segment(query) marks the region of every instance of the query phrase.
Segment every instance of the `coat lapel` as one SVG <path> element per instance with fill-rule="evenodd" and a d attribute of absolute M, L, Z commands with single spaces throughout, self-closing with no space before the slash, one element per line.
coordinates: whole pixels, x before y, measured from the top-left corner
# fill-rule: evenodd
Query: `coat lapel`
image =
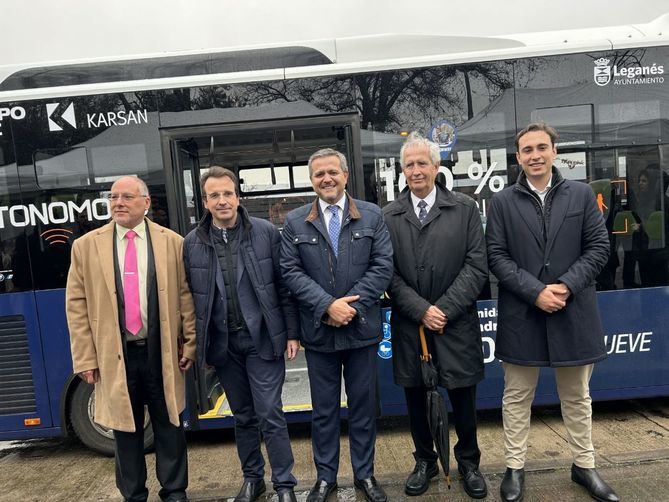
<path fill-rule="evenodd" d="M 555 241 L 557 235 L 565 218 L 569 204 L 569 198 L 568 185 L 563 184 L 554 195 L 552 200 L 551 207 L 550 216 L 548 224 L 548 234 L 546 252 L 549 253 Z"/>
<path fill-rule="evenodd" d="M 160 303 L 161 291 L 167 291 L 167 286 L 168 282 L 167 273 L 168 268 L 167 263 L 167 237 L 162 227 L 154 224 L 148 219 L 148 229 L 150 233 L 151 243 L 153 251 L 159 303 Z"/>
<path fill-rule="evenodd" d="M 513 202 L 522 219 L 525 223 L 541 248 L 544 244 L 542 232 L 534 203 L 531 199 L 531 195 L 525 193 L 525 195 L 517 198 L 513 198 Z"/>
<path fill-rule="evenodd" d="M 310 221 L 311 223 L 327 242 L 331 245 L 330 241 L 329 234 L 325 228 L 323 221 L 322 215 L 318 207 L 318 217 Z"/>
<path fill-rule="evenodd" d="M 97 252 L 99 263 L 103 271 L 103 277 L 113 304 L 116 305 L 116 290 L 114 270 L 114 264 L 113 251 L 114 245 L 113 241 L 114 237 L 114 223 L 113 221 L 98 230 L 95 239 L 96 252 Z"/>
<path fill-rule="evenodd" d="M 417 229 L 419 230 L 423 227 L 418 219 L 413 207 L 409 191 L 407 187 L 406 192 L 407 193 L 403 192 L 401 196 L 402 198 L 401 202 L 402 206 L 403 217 L 406 221 Z"/>
<path fill-rule="evenodd" d="M 437 185 L 437 189 L 435 202 L 429 211 L 422 225 L 424 227 L 440 216 L 442 212 L 442 208 L 456 205 L 455 204 L 452 193 L 446 189 L 441 187 L 441 185 Z M 411 213 L 415 216 L 417 222 L 420 226 L 420 223 L 417 217 L 413 205 L 410 195 L 408 198 L 411 209 Z"/>

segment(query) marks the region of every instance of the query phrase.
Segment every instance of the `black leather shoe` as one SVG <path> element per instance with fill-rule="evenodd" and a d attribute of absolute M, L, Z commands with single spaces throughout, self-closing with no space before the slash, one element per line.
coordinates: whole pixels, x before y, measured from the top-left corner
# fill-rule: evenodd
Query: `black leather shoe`
<path fill-rule="evenodd" d="M 257 481 L 244 481 L 242 486 L 237 496 L 235 497 L 234 502 L 252 502 L 258 499 L 260 495 L 266 491 L 266 486 L 264 480 L 261 479 Z"/>
<path fill-rule="evenodd" d="M 337 487 L 337 482 L 328 483 L 324 480 L 318 480 L 312 488 L 309 493 L 307 498 L 307 502 L 325 502 L 332 493 L 336 493 Z"/>
<path fill-rule="evenodd" d="M 417 496 L 423 494 L 429 487 L 430 478 L 431 479 L 438 475 L 439 469 L 436 461 L 430 461 L 419 459 L 417 459 L 414 469 L 407 479 L 405 486 L 405 493 L 410 496 Z"/>
<path fill-rule="evenodd" d="M 503 502 L 519 502 L 523 500 L 523 496 L 525 472 L 523 468 L 517 469 L 507 468 L 504 475 L 500 488 L 500 495 Z"/>
<path fill-rule="evenodd" d="M 472 498 L 477 499 L 481 499 L 487 497 L 487 485 L 485 479 L 478 469 L 467 469 L 460 466 L 458 469 L 462 477 L 463 485 L 466 493 Z"/>
<path fill-rule="evenodd" d="M 620 500 L 612 488 L 602 479 L 594 468 L 581 468 L 572 463 L 571 474 L 571 480 L 586 488 L 590 496 L 594 499 L 600 502 L 617 502 Z"/>
<path fill-rule="evenodd" d="M 289 490 L 285 490 L 278 493 L 278 502 L 297 502 L 296 496 L 293 489 L 287 489 Z"/>
<path fill-rule="evenodd" d="M 373 475 L 372 477 L 360 480 L 358 479 L 354 479 L 354 485 L 362 491 L 369 502 L 387 502 L 387 496 L 383 489 L 379 485 Z"/>

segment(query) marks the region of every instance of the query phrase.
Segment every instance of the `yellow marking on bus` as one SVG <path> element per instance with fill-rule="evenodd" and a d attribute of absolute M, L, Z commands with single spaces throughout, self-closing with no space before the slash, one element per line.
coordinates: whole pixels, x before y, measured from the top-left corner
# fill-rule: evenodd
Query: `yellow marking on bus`
<path fill-rule="evenodd" d="M 199 415 L 200 420 L 201 419 L 214 418 L 218 418 L 222 416 L 227 416 L 232 414 L 230 413 L 227 415 L 219 415 L 218 412 L 222 405 L 225 400 L 225 392 L 219 398 L 216 403 L 213 409 L 209 410 L 206 414 Z"/>
<path fill-rule="evenodd" d="M 233 415 L 231 411 L 225 411 L 219 414 L 218 411 L 222 406 L 225 399 L 225 394 L 222 394 L 217 401 L 215 407 L 207 412 L 207 414 L 199 415 L 199 419 L 207 419 L 228 417 Z M 308 411 L 312 410 L 312 403 L 305 403 L 307 404 L 287 405 L 283 407 L 284 412 Z M 346 402 L 342 401 L 340 405 L 343 409 L 347 406 Z"/>

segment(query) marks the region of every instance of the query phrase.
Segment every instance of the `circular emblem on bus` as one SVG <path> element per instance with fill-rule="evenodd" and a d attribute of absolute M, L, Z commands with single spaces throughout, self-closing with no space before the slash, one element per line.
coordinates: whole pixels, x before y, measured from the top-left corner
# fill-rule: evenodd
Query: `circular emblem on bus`
<path fill-rule="evenodd" d="M 378 351 L 377 352 L 379 357 L 383 359 L 390 359 L 392 356 L 392 344 L 389 340 L 385 340 L 381 342 L 380 342 L 378 347 Z"/>
<path fill-rule="evenodd" d="M 383 339 L 386 340 L 390 340 L 391 338 L 391 328 L 389 323 L 385 322 L 383 324 Z"/>
<path fill-rule="evenodd" d="M 435 124 L 434 124 L 428 135 L 429 139 L 439 145 L 441 159 L 446 159 L 449 155 L 451 150 L 455 145 L 457 138 L 457 130 L 450 122 L 443 120 Z"/>
<path fill-rule="evenodd" d="M 391 310 L 389 309 L 384 309 L 383 312 L 384 320 L 386 323 L 390 323 L 391 315 Z"/>

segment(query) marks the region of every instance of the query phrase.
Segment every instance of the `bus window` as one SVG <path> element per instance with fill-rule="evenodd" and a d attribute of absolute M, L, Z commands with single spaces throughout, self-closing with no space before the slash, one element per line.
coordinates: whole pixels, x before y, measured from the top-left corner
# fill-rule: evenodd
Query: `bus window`
<path fill-rule="evenodd" d="M 565 178 L 589 183 L 605 220 L 610 240 L 610 257 L 597 279 L 598 290 L 626 289 L 669 285 L 669 247 L 667 241 L 669 167 L 662 143 L 669 120 L 669 109 L 664 105 L 669 97 L 669 85 L 661 78 L 626 79 L 615 74 L 613 67 L 620 69 L 632 64 L 645 67 L 663 59 L 657 48 L 606 54 L 601 53 L 554 56 L 533 60 L 542 67 L 543 78 L 530 80 L 527 87 L 515 89 L 520 127 L 530 121 L 545 121 L 555 126 L 560 136 L 557 145 L 558 154 L 555 164 Z M 607 80 L 596 82 L 592 76 L 594 66 L 607 64 L 610 68 Z"/>
<path fill-rule="evenodd" d="M 28 253 L 26 249 L 25 222 L 25 207 L 20 197 L 18 175 L 9 132 L 9 128 L 5 128 L 0 140 L 0 293 L 9 293 L 30 290 L 32 285 Z"/>
<path fill-rule="evenodd" d="M 144 109 L 136 109 L 141 102 L 141 93 L 124 96 L 125 100 L 114 101 L 114 96 L 99 96 L 61 100 L 62 106 L 71 105 L 78 127 L 63 123 L 60 131 L 52 127 L 47 131 L 48 120 L 39 113 L 31 114 L 17 126 L 22 138 L 16 144 L 21 197 L 25 207 L 23 227 L 36 290 L 64 288 L 70 262 L 71 243 L 78 237 L 107 223 L 111 217 L 109 203 L 106 196 L 115 180 L 124 175 L 140 176 L 150 189 L 152 205 L 147 217 L 165 226 L 169 226 L 165 180 L 157 134 L 158 114 Z M 35 108 L 40 111 L 46 110 L 46 104 L 36 103 Z M 140 99 L 127 110 L 125 102 L 132 100 Z"/>

